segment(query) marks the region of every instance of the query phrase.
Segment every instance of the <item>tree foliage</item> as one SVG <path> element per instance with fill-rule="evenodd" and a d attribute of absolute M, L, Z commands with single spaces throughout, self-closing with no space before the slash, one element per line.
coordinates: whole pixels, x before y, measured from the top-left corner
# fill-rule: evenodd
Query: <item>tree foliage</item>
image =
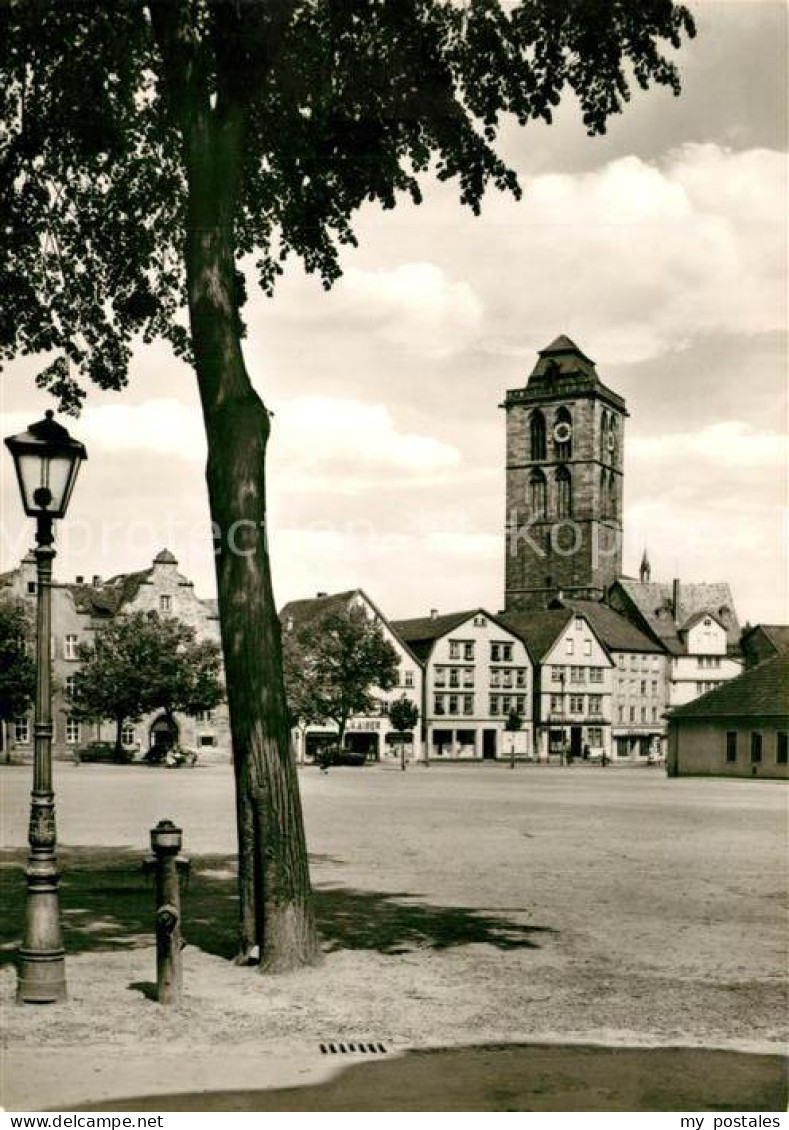
<path fill-rule="evenodd" d="M 339 727 L 338 743 L 341 747 L 349 718 L 354 714 L 367 715 L 380 712 L 380 692 L 386 692 L 398 684 L 399 660 L 395 648 L 387 641 L 379 624 L 361 606 L 353 605 L 340 611 L 331 610 L 310 620 L 304 627 L 285 634 L 285 653 L 286 689 L 291 712 L 307 722 L 332 721 Z"/>
<path fill-rule="evenodd" d="M 185 115 L 208 134 L 212 147 L 234 146 L 225 176 L 237 175 L 237 196 L 227 222 L 232 228 L 235 260 L 254 262 L 259 282 L 270 293 L 288 255 L 296 255 L 329 286 L 340 274 L 339 248 L 355 242 L 351 216 L 366 201 L 392 208 L 401 194 L 420 202 L 426 173 L 458 182 L 461 200 L 478 212 L 487 185 L 520 195 L 517 179 L 493 148 L 503 119 L 549 121 L 564 92 L 574 93 L 589 133 L 604 133 L 607 118 L 623 109 L 633 83 L 679 89 L 678 68 L 663 52 L 695 32 L 689 9 L 666 0 L 465 0 L 282 0 L 240 4 L 226 0 L 6 0 L 0 8 L 0 237 L 3 249 L 0 355 L 49 352 L 51 359 L 39 378 L 69 411 L 79 406 L 87 381 L 109 389 L 125 385 L 132 339 L 163 337 L 188 356 L 190 338 L 179 316 L 187 301 L 185 247 L 194 154 L 182 125 Z M 238 317 L 247 293 L 238 271 L 233 298 Z"/>
<path fill-rule="evenodd" d="M 7 722 L 27 714 L 33 701 L 35 690 L 35 664 L 29 653 L 32 634 L 32 626 L 23 605 L 16 602 L 2 602 L 0 606 L 0 721 Z"/>
<path fill-rule="evenodd" d="M 216 707 L 224 697 L 221 675 L 221 650 L 213 641 L 197 641 L 194 629 L 174 618 L 160 618 L 156 613 L 138 612 L 120 616 L 96 634 L 93 642 L 81 644 L 77 653 L 82 665 L 74 676 L 73 689 L 70 693 L 71 709 L 76 716 L 94 721 L 111 720 L 116 723 L 116 744 L 120 751 L 122 724 L 139 720 L 143 715 L 161 710 L 172 723 L 176 712 L 191 716 Z"/>
<path fill-rule="evenodd" d="M 397 733 L 410 733 L 416 728 L 419 718 L 419 708 L 409 699 L 404 695 L 390 704 L 388 712 L 391 724 Z"/>

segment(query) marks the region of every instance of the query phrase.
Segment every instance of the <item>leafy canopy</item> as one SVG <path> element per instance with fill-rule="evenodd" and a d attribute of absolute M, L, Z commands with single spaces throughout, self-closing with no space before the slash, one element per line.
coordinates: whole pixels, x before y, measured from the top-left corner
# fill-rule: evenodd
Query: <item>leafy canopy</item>
<path fill-rule="evenodd" d="M 413 732 L 419 720 L 419 710 L 415 704 L 404 695 L 391 704 L 388 711 L 390 720 L 395 731 L 402 733 Z"/>
<path fill-rule="evenodd" d="M 63 410 L 76 413 L 90 382 L 112 390 L 124 387 L 133 339 L 166 338 L 180 355 L 189 356 L 189 336 L 179 315 L 186 302 L 184 249 L 190 193 L 222 193 L 222 163 L 201 169 L 189 167 L 187 134 L 202 130 L 211 142 L 230 121 L 238 123 L 238 184 L 223 223 L 231 229 L 236 263 L 254 262 L 261 287 L 270 294 L 287 256 L 295 255 L 328 286 L 340 275 L 339 249 L 355 242 L 351 217 L 367 201 L 392 209 L 401 193 L 419 203 L 425 173 L 458 183 L 461 201 L 477 213 L 488 185 L 520 195 L 515 175 L 493 149 L 504 117 L 549 120 L 563 93 L 573 92 L 590 135 L 604 132 L 607 118 L 623 109 L 632 85 L 662 84 L 679 93 L 678 69 L 662 52 L 695 32 L 689 9 L 667 0 L 264 0 L 4 0 L 0 10 L 0 359 L 41 352 L 52 358 L 37 380 L 57 397 Z M 243 274 L 237 269 L 235 303 L 238 312 L 245 301 Z"/>
<path fill-rule="evenodd" d="M 388 691 L 398 684 L 399 661 L 396 649 L 385 639 L 381 626 L 358 605 L 340 611 L 330 610 L 310 621 L 303 628 L 284 633 L 283 643 L 286 692 L 291 716 L 303 722 L 335 721 L 342 733 L 350 715 L 378 713 L 379 704 L 378 691 Z"/>
<path fill-rule="evenodd" d="M 33 634 L 32 626 L 22 605 L 15 602 L 0 603 L 0 721 L 11 721 L 26 714 L 30 708 L 35 691 L 35 664 L 28 653 Z"/>
<path fill-rule="evenodd" d="M 177 712 L 193 715 L 218 705 L 225 697 L 221 677 L 222 664 L 220 647 L 212 641 L 198 641 L 191 627 L 173 618 L 161 618 L 155 613 L 137 612 L 119 617 L 97 634 L 93 642 L 82 644 L 78 650 L 81 667 L 76 673 L 70 697 L 73 711 L 78 716 L 94 720 L 107 719 L 136 721 L 145 714 L 160 710 L 171 716 Z"/>

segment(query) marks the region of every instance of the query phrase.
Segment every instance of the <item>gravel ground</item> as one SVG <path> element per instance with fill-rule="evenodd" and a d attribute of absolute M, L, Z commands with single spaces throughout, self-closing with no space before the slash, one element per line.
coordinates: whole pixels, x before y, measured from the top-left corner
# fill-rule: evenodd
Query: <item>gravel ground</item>
<path fill-rule="evenodd" d="M 67 1004 L 42 1008 L 3 1007 L 5 1103 L 19 1109 L 112 1094 L 146 1093 L 135 1072 L 154 1090 L 173 1089 L 172 1069 L 181 1061 L 205 1080 L 220 1045 L 254 1070 L 255 1052 L 266 1047 L 303 1051 L 316 1070 L 319 1040 L 380 1040 L 393 1049 L 493 1042 L 571 1041 L 622 1045 L 689 1045 L 776 1052 L 786 1038 L 786 788 L 781 782 L 669 779 L 646 767 L 508 768 L 494 765 L 412 768 L 405 774 L 381 768 L 301 771 L 301 781 L 325 955 L 318 968 L 272 978 L 231 966 L 234 920 L 232 779 L 229 769 L 169 770 L 58 765 L 56 780 L 70 996 Z M 194 873 L 183 903 L 186 937 L 184 1006 L 165 1011 L 148 998 L 155 962 L 149 934 L 151 894 L 138 870 L 150 827 L 164 815 L 181 822 Z M 0 959 L 10 960 L 21 929 L 23 851 L 29 768 L 0 769 L 6 929 L 0 938 Z M 31 1075 L 36 1050 L 47 1044 L 52 1072 L 46 1085 Z M 13 1002 L 14 969 L 7 963 L 0 972 L 3 1005 Z M 86 1067 L 74 1070 L 74 1048 Z"/>

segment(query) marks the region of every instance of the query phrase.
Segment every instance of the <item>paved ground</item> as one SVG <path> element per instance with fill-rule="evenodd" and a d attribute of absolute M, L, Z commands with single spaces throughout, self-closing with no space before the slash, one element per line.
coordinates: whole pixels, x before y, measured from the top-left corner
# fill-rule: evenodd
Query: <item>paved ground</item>
<path fill-rule="evenodd" d="M 56 785 L 64 870 L 63 901 L 71 998 L 63 1007 L 7 1010 L 6 1107 L 56 1106 L 147 1092 L 319 1082 L 330 1074 L 318 1051 L 319 1040 L 382 1040 L 392 1051 L 457 1044 L 552 1041 L 648 1046 L 684 1044 L 776 1053 L 785 1039 L 786 897 L 786 788 L 781 782 L 668 779 L 648 768 L 458 766 L 425 768 L 302 771 L 301 778 L 326 961 L 315 970 L 270 980 L 229 965 L 234 933 L 232 780 L 228 769 L 169 770 L 58 765 Z M 137 869 L 152 824 L 165 815 L 181 822 L 196 874 L 183 903 L 187 922 L 186 1000 L 182 1012 L 166 1014 L 148 998 L 154 968 L 150 939 L 150 893 Z M 20 849 L 24 842 L 29 769 L 2 767 L 0 776 L 7 906 L 0 955 L 10 959 L 21 928 Z M 53 1070 L 47 1081 L 33 1076 L 31 1066 L 43 1041 Z M 279 1075 L 259 1070 L 264 1049 L 273 1068 L 287 1049 Z M 216 1047 L 232 1048 L 233 1072 L 221 1067 Z M 13 971 L 0 974 L 5 1001 L 13 997 Z M 85 1071 L 74 1070 L 74 1045 L 81 1047 Z"/>

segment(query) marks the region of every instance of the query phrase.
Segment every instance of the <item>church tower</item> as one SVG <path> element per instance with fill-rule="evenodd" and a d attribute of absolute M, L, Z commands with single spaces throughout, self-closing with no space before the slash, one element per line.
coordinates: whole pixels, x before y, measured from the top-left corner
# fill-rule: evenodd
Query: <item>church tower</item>
<path fill-rule="evenodd" d="M 593 362 L 564 334 L 543 349 L 525 387 L 508 391 L 504 405 L 507 423 L 506 548 L 505 606 L 507 611 L 543 609 L 561 593 L 568 598 L 602 600 L 611 584 L 621 575 L 624 425 L 627 414 L 624 400 L 600 381 Z"/>

